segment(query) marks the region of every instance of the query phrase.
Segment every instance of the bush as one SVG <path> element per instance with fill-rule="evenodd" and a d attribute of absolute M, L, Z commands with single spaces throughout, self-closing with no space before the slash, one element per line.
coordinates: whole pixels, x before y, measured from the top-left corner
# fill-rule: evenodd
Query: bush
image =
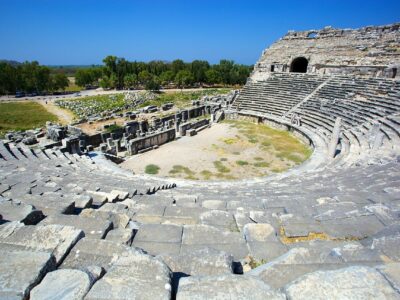
<path fill-rule="evenodd" d="M 145 172 L 146 174 L 150 174 L 155 175 L 153 174 L 158 174 L 158 173 L 160 169 L 160 167 L 156 165 L 152 164 L 150 164 L 145 167 Z"/>
<path fill-rule="evenodd" d="M 235 162 L 237 163 L 236 164 L 240 166 L 248 165 L 249 163 L 247 161 L 239 160 Z"/>

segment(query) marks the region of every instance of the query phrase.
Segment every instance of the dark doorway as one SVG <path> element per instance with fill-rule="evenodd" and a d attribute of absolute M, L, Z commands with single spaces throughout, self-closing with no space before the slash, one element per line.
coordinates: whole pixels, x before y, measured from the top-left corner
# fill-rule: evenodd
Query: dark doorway
<path fill-rule="evenodd" d="M 307 71 L 308 61 L 306 58 L 302 57 L 296 57 L 292 62 L 290 68 L 290 72 L 301 73 L 306 73 Z"/>
<path fill-rule="evenodd" d="M 274 72 L 274 70 L 275 66 L 273 65 L 271 65 L 270 71 L 273 72 Z"/>
<path fill-rule="evenodd" d="M 393 68 L 392 78 L 395 78 L 397 74 L 397 68 Z"/>

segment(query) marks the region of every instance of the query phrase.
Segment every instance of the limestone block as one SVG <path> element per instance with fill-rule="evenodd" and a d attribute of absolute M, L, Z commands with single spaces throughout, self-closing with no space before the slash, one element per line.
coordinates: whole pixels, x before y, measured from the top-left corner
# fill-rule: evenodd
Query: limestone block
<path fill-rule="evenodd" d="M 31 291 L 30 296 L 30 300 L 51 300 L 55 299 L 64 300 L 82 300 L 89 290 L 93 282 L 90 276 L 85 272 L 77 270 L 62 269 L 47 273 L 42 282 Z"/>
<path fill-rule="evenodd" d="M 180 279 L 177 296 L 176 300 L 194 299 L 198 300 L 215 299 L 225 299 L 246 300 L 250 298 L 254 300 L 269 299 L 278 299 L 282 300 L 286 299 L 284 294 L 278 292 L 273 290 L 266 284 L 257 278 L 244 275 L 222 275 L 218 276 L 186 277 Z"/>
<path fill-rule="evenodd" d="M 131 252 L 119 258 L 105 275 L 98 281 L 94 285 L 87 295 L 85 299 L 89 300 L 112 299 L 147 299 L 151 300 L 156 299 L 170 299 L 171 295 L 170 270 L 165 264 L 158 259 L 136 251 Z"/>
<path fill-rule="evenodd" d="M 319 299 L 397 299 L 399 295 L 385 278 L 377 270 L 367 267 L 356 266 L 332 271 L 319 271 L 305 275 L 290 283 L 285 288 L 286 292 L 289 299 L 304 299 L 306 298 Z"/>
<path fill-rule="evenodd" d="M 129 228 L 119 228 L 111 230 L 107 233 L 106 240 L 124 244 L 129 245 L 131 245 L 135 232 L 135 231 Z"/>
<path fill-rule="evenodd" d="M 32 251 L 16 250 L 6 250 L 2 249 L 0 257 L 0 299 L 28 299 L 29 293 L 33 286 L 39 283 L 40 281 L 47 272 L 54 270 L 56 266 L 54 256 L 50 253 Z"/>
<path fill-rule="evenodd" d="M 131 250 L 128 246 L 122 244 L 104 240 L 87 238 L 85 237 L 78 242 L 70 252 L 62 264 L 60 268 L 71 269 L 75 269 L 86 270 L 87 267 L 94 266 L 98 266 L 108 270 L 116 260 L 126 252 Z"/>
<path fill-rule="evenodd" d="M 52 225 L 48 225 L 46 226 L 24 226 L 16 228 L 12 233 L 3 239 L 0 240 L 4 245 L 19 246 L 25 249 L 36 251 L 48 252 L 54 255 L 57 265 L 61 262 L 70 250 L 84 235 L 82 231 L 72 226 Z"/>
<path fill-rule="evenodd" d="M 72 215 L 61 215 L 57 216 L 49 216 L 40 223 L 44 225 L 52 224 L 56 224 L 74 226 L 80 229 L 84 232 L 85 236 L 93 238 L 102 239 L 106 236 L 107 232 L 112 229 L 112 223 L 109 221 L 97 220 L 93 218 L 88 218 L 80 216 Z"/>
<path fill-rule="evenodd" d="M 233 272 L 233 257 L 225 252 L 206 247 L 202 249 L 185 254 L 177 255 L 161 255 L 160 257 L 170 268 L 173 272 L 177 272 L 182 273 L 193 276 L 207 276 L 214 275 L 229 274 Z"/>
<path fill-rule="evenodd" d="M 9 201 L 0 201 L 0 209 L 1 215 L 4 220 L 11 221 L 19 221 L 27 225 L 34 225 L 41 221 L 44 217 L 42 212 L 40 210 L 36 210 L 32 205 L 28 205 L 24 203 L 11 200 Z"/>

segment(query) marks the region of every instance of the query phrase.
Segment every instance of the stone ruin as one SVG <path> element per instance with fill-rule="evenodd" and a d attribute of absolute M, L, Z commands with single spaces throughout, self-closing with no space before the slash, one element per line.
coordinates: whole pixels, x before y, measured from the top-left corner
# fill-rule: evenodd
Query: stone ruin
<path fill-rule="evenodd" d="M 255 71 L 237 98 L 230 104 L 218 110 L 228 118 L 243 118 L 289 130 L 312 146 L 314 151 L 310 159 L 297 168 L 260 179 L 225 182 L 198 182 L 133 175 L 98 156 L 89 156 L 56 149 L 33 149 L 22 143 L 0 141 L 0 298 L 17 299 L 235 299 L 400 299 L 400 293 L 400 156 L 400 81 L 396 78 L 379 77 L 374 67 L 369 75 L 328 73 L 322 74 L 311 68 L 302 74 L 257 66 Z M 287 55 L 304 55 L 301 45 L 345 39 L 357 55 L 364 55 L 368 66 L 383 63 L 387 57 L 384 53 L 358 50 L 373 38 L 377 45 L 384 45 L 399 32 L 396 24 L 352 31 L 325 29 L 315 36 L 292 32 L 269 48 L 272 49 L 283 42 L 292 47 L 269 54 L 276 65 L 288 63 L 278 58 Z M 308 58 L 310 63 L 324 51 L 323 47 L 315 47 Z M 339 54 L 335 59 L 335 65 L 347 67 L 347 58 L 340 62 Z M 268 56 L 268 49 L 259 61 L 264 62 Z M 400 63 L 394 54 L 393 66 Z M 390 42 L 391 47 L 399 47 L 398 43 Z"/>

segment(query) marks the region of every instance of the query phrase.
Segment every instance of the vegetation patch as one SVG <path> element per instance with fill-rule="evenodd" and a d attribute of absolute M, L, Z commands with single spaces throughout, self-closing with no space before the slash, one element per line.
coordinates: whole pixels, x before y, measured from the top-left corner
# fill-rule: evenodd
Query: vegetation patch
<path fill-rule="evenodd" d="M 193 176 L 195 173 L 188 168 L 184 166 L 180 165 L 174 165 L 172 169 L 168 172 L 171 174 L 186 174 L 188 176 Z"/>
<path fill-rule="evenodd" d="M 160 167 L 156 165 L 152 164 L 150 164 L 145 167 L 145 172 L 146 174 L 150 174 L 155 175 L 153 174 L 158 174 L 158 173 L 160 169 Z"/>
<path fill-rule="evenodd" d="M 250 164 L 246 161 L 241 160 L 237 160 L 236 163 L 237 165 L 242 166 Z"/>
<path fill-rule="evenodd" d="M 271 165 L 267 162 L 257 162 L 253 164 L 255 167 L 262 168 L 266 168 L 270 166 Z"/>
<path fill-rule="evenodd" d="M 105 131 L 108 133 L 113 133 L 119 131 L 123 129 L 123 127 L 116 124 L 112 124 L 108 127 L 107 127 Z"/>
<path fill-rule="evenodd" d="M 157 94 L 156 98 L 152 100 L 146 101 L 138 107 L 143 107 L 151 105 L 160 106 L 167 103 L 174 103 L 175 106 L 181 108 L 190 105 L 192 100 L 197 100 L 205 96 L 210 96 L 229 93 L 232 90 L 229 88 L 224 88 L 216 89 L 218 88 L 212 89 L 206 89 L 198 91 L 191 91 L 169 92 L 161 92 Z"/>
<path fill-rule="evenodd" d="M 227 167 L 220 161 L 214 161 L 213 163 L 215 168 L 216 168 L 218 172 L 223 173 L 229 173 L 231 170 Z"/>
<path fill-rule="evenodd" d="M 8 131 L 13 131 L 26 130 L 41 127 L 45 125 L 46 121 L 56 122 L 58 119 L 56 116 L 48 112 L 43 106 L 38 103 L 34 102 L 6 102 L 4 103 L 0 103 L 0 136 L 4 135 Z"/>

